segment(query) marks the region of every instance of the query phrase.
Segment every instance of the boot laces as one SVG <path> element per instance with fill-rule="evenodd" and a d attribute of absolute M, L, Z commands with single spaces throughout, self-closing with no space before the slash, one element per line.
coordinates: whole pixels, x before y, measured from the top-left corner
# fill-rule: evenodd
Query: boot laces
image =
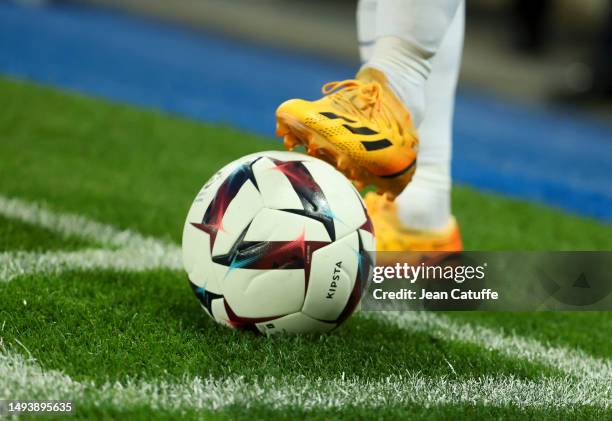
<path fill-rule="evenodd" d="M 384 106 L 383 108 L 382 96 L 383 94 L 381 85 L 377 82 L 365 83 L 352 79 L 347 80 L 330 82 L 322 86 L 322 93 L 330 98 L 336 106 L 348 113 L 360 115 L 368 119 L 372 119 L 376 117 L 381 117 L 387 126 L 393 120 Z"/>

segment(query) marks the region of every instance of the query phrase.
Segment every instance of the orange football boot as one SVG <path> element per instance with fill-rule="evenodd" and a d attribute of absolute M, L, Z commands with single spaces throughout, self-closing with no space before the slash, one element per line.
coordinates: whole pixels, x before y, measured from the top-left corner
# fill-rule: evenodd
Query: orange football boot
<path fill-rule="evenodd" d="M 438 231 L 424 231 L 412 229 L 406 226 L 399 220 L 396 203 L 390 201 L 374 193 L 367 193 L 364 199 L 370 217 L 373 224 L 376 237 L 376 246 L 377 252 L 399 252 L 397 253 L 415 252 L 416 261 L 424 261 L 429 257 L 427 252 L 459 252 L 463 250 L 462 241 L 458 224 L 453 216 L 447 227 Z M 436 253 L 429 253 L 435 257 Z M 385 257 L 378 254 L 377 257 Z M 390 253 L 388 257 L 392 257 Z"/>
<path fill-rule="evenodd" d="M 324 159 L 339 169 L 360 188 L 373 184 L 379 193 L 385 193 L 388 199 L 392 200 L 401 192 L 412 178 L 415 170 L 418 139 L 410 114 L 391 90 L 383 73 L 374 69 L 364 69 L 358 73 L 356 79 L 327 83 L 322 89 L 324 96 L 315 102 L 298 99 L 288 100 L 279 106 L 276 112 L 277 125 L 276 132 L 278 136 L 283 136 L 285 147 L 290 150 L 299 145 L 305 146 L 308 154 Z"/>

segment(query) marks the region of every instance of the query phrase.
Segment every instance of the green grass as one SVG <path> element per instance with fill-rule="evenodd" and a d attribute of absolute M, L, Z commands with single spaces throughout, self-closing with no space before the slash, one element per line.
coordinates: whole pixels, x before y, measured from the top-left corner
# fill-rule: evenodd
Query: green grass
<path fill-rule="evenodd" d="M 127 379 L 180 379 L 183 375 L 221 377 L 237 373 L 253 380 L 263 376 L 299 375 L 333 379 L 343 374 L 379 379 L 391 374 L 419 372 L 425 375 L 465 379 L 486 375 L 511 375 L 526 379 L 560 375 L 554 368 L 539 366 L 472 345 L 399 329 L 355 317 L 332 335 L 268 338 L 229 330 L 213 323 L 201 311 L 182 272 L 161 270 L 142 273 L 125 273 L 113 271 L 74 271 L 49 276 L 29 275 L 0 286 L 0 336 L 6 348 L 24 354 L 31 353 L 45 369 L 59 369 L 77 380 L 103 382 Z M 0 79 L 3 107 L 0 117 L 0 157 L 0 195 L 47 202 L 53 209 L 80 214 L 113 225 L 179 243 L 185 214 L 200 186 L 223 164 L 251 152 L 281 148 L 278 142 L 222 126 L 207 125 L 175 117 L 68 94 L 22 82 Z M 467 249 L 550 250 L 612 250 L 612 226 L 537 205 L 459 187 L 453 193 L 453 205 L 461 225 Z M 453 313 L 448 317 L 528 336 L 555 345 L 581 349 L 594 356 L 612 359 L 612 316 L 608 313 Z M 242 418 L 394 418 L 403 417 L 465 419 L 482 417 L 573 418 L 601 418 L 607 415 L 585 406 L 571 410 L 500 408 L 462 404 L 430 408 L 417 405 L 365 410 L 361 408 L 313 411 L 300 408 L 277 410 L 256 405 L 249 411 L 237 406 L 204 413 L 185 410 L 185 417 Z M 0 251 L 76 249 L 93 246 L 77 238 L 64 238 L 37 227 L 0 217 Z M 173 411 L 152 412 L 150 408 L 120 409 L 82 401 L 77 407 L 80 416 L 145 419 L 153 417 L 176 418 Z"/>
<path fill-rule="evenodd" d="M 35 251 L 39 252 L 53 250 L 74 250 L 90 246 L 96 246 L 91 242 L 87 241 L 77 237 L 63 237 L 51 231 L 38 226 L 7 218 L 0 216 L 0 252 L 12 250 Z"/>

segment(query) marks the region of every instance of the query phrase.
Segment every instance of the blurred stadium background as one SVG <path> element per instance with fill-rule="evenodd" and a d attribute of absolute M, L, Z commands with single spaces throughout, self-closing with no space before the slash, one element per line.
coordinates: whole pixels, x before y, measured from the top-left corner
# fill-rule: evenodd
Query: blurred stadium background
<path fill-rule="evenodd" d="M 209 122 L 222 122 L 268 136 L 273 133 L 273 111 L 279 102 L 290 97 L 316 97 L 322 82 L 351 77 L 359 64 L 355 25 L 355 1 L 251 0 L 112 0 L 52 1 L 32 0 L 0 4 L 2 56 L 0 60 L 0 72 L 135 104 L 160 109 Z M 574 1 L 552 0 L 473 0 L 468 3 L 466 36 L 455 127 L 454 172 L 456 181 L 484 189 L 532 200 L 603 220 L 612 219 L 612 77 L 611 50 L 612 6 L 605 0 Z"/>
<path fill-rule="evenodd" d="M 610 78 L 610 59 L 604 56 L 612 56 L 611 38 L 608 27 L 612 24 L 612 6 L 608 0 L 589 0 L 577 2 L 570 0 L 473 0 L 468 2 L 466 40 L 461 82 L 514 97 L 543 102 L 558 99 L 558 94 L 583 93 L 591 88 L 595 77 Z M 302 0 L 179 0 L 170 2 L 161 0 L 84 0 L 85 3 L 143 14 L 169 21 L 274 46 L 331 57 L 353 63 L 358 61 L 355 21 L 356 0 L 313 1 Z M 606 59 L 609 63 L 597 62 L 597 58 Z M 611 111 L 610 106 L 601 110 Z M 610 113 L 601 113 L 610 118 Z M 607 85 L 608 95 L 612 95 Z"/>

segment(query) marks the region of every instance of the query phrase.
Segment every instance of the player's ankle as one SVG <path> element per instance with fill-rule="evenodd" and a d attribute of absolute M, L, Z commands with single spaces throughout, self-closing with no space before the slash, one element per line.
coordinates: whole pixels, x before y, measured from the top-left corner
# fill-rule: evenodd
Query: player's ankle
<path fill-rule="evenodd" d="M 424 92 L 423 88 L 430 71 L 429 62 L 425 52 L 420 51 L 410 43 L 397 37 L 388 36 L 378 38 L 374 44 L 373 53 L 369 60 L 363 65 L 362 69 L 371 68 L 378 70 L 384 73 L 391 89 L 412 115 L 413 125 L 418 126 L 422 120 L 425 106 Z"/>
<path fill-rule="evenodd" d="M 442 231 L 447 229 L 452 219 L 450 190 L 451 186 L 448 164 L 418 165 L 414 179 L 397 199 L 398 211 L 398 216 L 403 225 L 411 229 L 426 231 Z"/>

